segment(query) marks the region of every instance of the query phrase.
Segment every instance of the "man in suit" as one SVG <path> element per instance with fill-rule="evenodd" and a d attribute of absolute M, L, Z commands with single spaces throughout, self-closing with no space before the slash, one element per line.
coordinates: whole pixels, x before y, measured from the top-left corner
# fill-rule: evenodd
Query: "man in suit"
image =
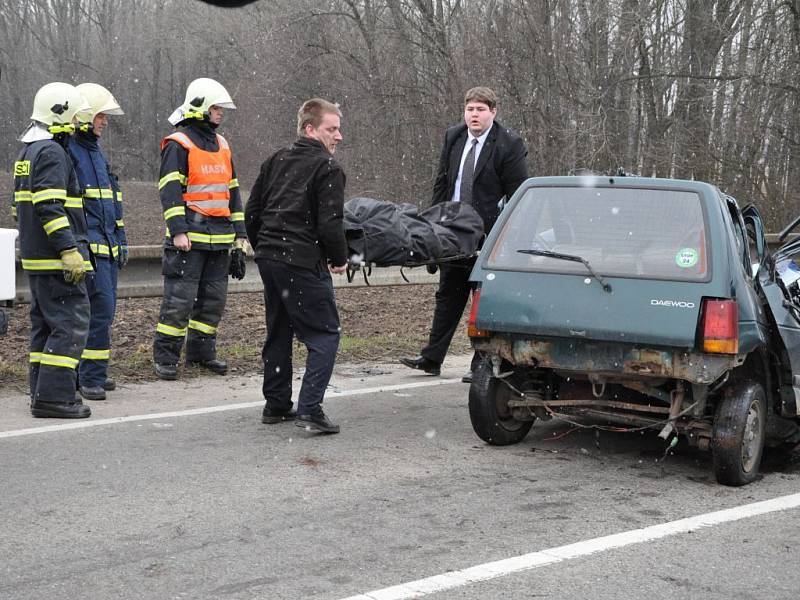
<path fill-rule="evenodd" d="M 485 234 L 489 232 L 497 219 L 504 200 L 508 200 L 527 176 L 526 151 L 523 141 L 518 134 L 495 121 L 497 110 L 497 95 L 488 87 L 474 87 L 465 93 L 464 123 L 448 128 L 440 158 L 438 172 L 433 189 L 433 204 L 448 201 L 469 202 L 483 218 Z M 401 358 L 400 362 L 408 367 L 421 370 L 432 375 L 439 375 L 441 366 L 461 318 L 472 288 L 468 280 L 475 258 L 441 265 L 439 286 L 435 296 L 435 310 L 428 343 L 417 358 Z M 471 371 L 461 379 L 471 383 Z"/>

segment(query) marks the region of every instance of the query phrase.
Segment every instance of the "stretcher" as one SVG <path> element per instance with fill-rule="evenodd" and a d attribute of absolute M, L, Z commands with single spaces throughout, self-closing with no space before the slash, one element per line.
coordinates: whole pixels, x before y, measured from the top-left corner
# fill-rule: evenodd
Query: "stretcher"
<path fill-rule="evenodd" d="M 421 212 L 414 204 L 398 204 L 366 198 L 355 198 L 345 203 L 344 210 L 345 234 L 348 245 L 348 262 L 346 272 L 348 282 L 352 282 L 356 272 L 361 271 L 367 286 L 374 267 L 399 267 L 402 279 L 409 282 L 404 269 L 426 266 L 432 274 L 431 266 L 442 264 L 455 264 L 464 268 L 472 268 L 468 261 L 476 256 L 484 236 L 482 219 L 471 206 L 455 202 L 439 203 Z"/>

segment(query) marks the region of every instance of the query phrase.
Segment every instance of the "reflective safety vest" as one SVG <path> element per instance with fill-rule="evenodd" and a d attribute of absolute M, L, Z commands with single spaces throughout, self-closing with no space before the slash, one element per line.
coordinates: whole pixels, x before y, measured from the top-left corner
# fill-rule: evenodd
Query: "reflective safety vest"
<path fill-rule="evenodd" d="M 184 185 L 183 200 L 191 210 L 204 215 L 214 217 L 230 217 L 230 190 L 229 185 L 233 177 L 230 146 L 220 134 L 216 136 L 219 148 L 216 152 L 205 151 L 194 144 L 187 134 L 180 132 L 176 132 L 162 139 L 161 146 L 162 150 L 169 141 L 177 142 L 188 151 L 188 174 Z"/>

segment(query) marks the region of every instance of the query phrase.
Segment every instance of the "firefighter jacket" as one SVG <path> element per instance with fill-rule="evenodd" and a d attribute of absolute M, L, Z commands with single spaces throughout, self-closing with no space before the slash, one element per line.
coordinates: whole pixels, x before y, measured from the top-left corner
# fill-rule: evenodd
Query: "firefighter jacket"
<path fill-rule="evenodd" d="M 99 146 L 97 136 L 90 132 L 78 132 L 70 140 L 68 148 L 82 192 L 84 209 L 88 227 L 88 235 L 91 251 L 96 256 L 117 258 L 119 246 L 127 246 L 122 210 L 122 195 L 116 179 L 111 173 L 106 159 Z"/>
<path fill-rule="evenodd" d="M 49 139 L 26 144 L 14 165 L 14 198 L 20 235 L 20 250 L 22 266 L 29 275 L 44 274 L 62 274 L 63 268 L 59 253 L 70 248 L 77 248 L 84 258 L 87 270 L 91 271 L 92 267 L 89 261 L 87 227 L 78 181 L 67 151 L 56 141 Z"/>
<path fill-rule="evenodd" d="M 231 152 L 226 140 L 215 132 L 208 124 L 198 122 L 179 127 L 177 131 L 163 140 L 162 145 L 159 191 L 167 229 L 165 247 L 172 247 L 172 237 L 180 233 L 186 233 L 194 249 L 207 250 L 224 250 L 229 248 L 236 237 L 245 238 L 244 217 L 238 181 L 231 161 Z"/>

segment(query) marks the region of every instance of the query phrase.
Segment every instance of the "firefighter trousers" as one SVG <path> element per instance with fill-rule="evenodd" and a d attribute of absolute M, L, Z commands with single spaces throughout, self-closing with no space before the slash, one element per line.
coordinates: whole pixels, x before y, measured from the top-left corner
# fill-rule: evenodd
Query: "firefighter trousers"
<path fill-rule="evenodd" d="M 31 296 L 30 313 L 31 327 L 29 377 L 31 398 L 33 402 L 63 404 L 74 402 L 76 389 L 76 370 L 88 336 L 90 313 L 90 306 L 85 282 L 76 285 L 66 283 L 61 275 L 40 274 L 29 276 Z"/>
<path fill-rule="evenodd" d="M 230 258 L 228 250 L 192 250 L 185 252 L 172 248 L 165 248 L 162 263 L 162 272 L 164 276 L 164 291 L 153 349 L 154 363 L 174 365 L 179 361 L 182 345 L 186 339 L 186 362 L 206 361 L 216 359 L 216 333 L 226 304 Z"/>
<path fill-rule="evenodd" d="M 89 334 L 79 367 L 78 376 L 80 386 L 85 387 L 103 386 L 107 378 L 108 363 L 110 358 L 110 334 L 115 312 L 118 270 L 117 261 L 109 257 L 96 257 L 95 274 L 87 274 L 86 282 L 91 311 Z"/>

